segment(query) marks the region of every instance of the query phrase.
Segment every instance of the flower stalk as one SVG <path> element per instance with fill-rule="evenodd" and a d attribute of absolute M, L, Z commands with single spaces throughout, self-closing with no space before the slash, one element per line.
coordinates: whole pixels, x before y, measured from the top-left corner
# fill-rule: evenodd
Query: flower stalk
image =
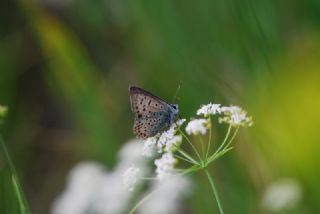
<path fill-rule="evenodd" d="M 220 198 L 217 190 L 214 183 L 213 179 L 210 174 L 208 170 L 209 169 L 205 169 L 204 171 L 207 176 L 208 179 L 210 183 L 211 188 L 213 192 L 218 206 L 220 214 L 224 214 L 224 213 L 221 202 L 220 203 Z"/>

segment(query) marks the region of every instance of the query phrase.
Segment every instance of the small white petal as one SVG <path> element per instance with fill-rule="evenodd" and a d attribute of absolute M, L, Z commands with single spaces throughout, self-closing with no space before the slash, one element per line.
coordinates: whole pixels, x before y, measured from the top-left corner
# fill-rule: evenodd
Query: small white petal
<path fill-rule="evenodd" d="M 124 185 L 131 191 L 135 190 L 134 189 L 134 187 L 138 179 L 138 177 L 140 173 L 140 169 L 132 165 L 132 166 L 125 170 L 122 175 Z"/>
<path fill-rule="evenodd" d="M 180 126 L 187 120 L 185 119 L 180 119 L 175 123 L 179 125 L 177 126 Z"/>
<path fill-rule="evenodd" d="M 156 160 L 155 159 L 155 164 L 157 168 L 156 169 L 157 178 L 160 180 L 162 180 L 166 178 L 172 174 L 174 169 L 174 166 L 176 162 L 176 159 L 174 158 L 172 153 L 164 153 L 161 158 Z"/>
<path fill-rule="evenodd" d="M 247 112 L 245 111 L 241 108 L 237 106 L 231 106 L 227 107 L 221 107 L 221 111 L 225 116 L 221 118 L 219 118 L 219 122 L 222 123 L 222 122 L 227 123 L 233 126 L 250 126 L 253 124 L 252 119 L 252 118 L 247 116 Z"/>
<path fill-rule="evenodd" d="M 186 131 L 189 135 L 194 134 L 194 135 L 199 134 L 199 133 L 203 135 L 206 134 L 207 130 L 207 126 L 208 120 L 206 119 L 194 119 L 190 121 L 186 127 Z"/>
<path fill-rule="evenodd" d="M 180 146 L 178 145 L 181 141 L 182 143 L 182 136 L 180 135 L 176 135 L 174 136 L 166 142 L 165 152 L 166 150 L 166 152 L 170 152 L 176 149 L 177 146 Z"/>
<path fill-rule="evenodd" d="M 152 157 L 154 152 L 155 147 L 157 143 L 157 138 L 155 137 L 150 137 L 143 141 L 143 146 L 142 155 L 148 157 Z"/>
<path fill-rule="evenodd" d="M 221 112 L 220 106 L 222 105 L 220 104 L 214 104 L 210 103 L 206 105 L 202 105 L 200 109 L 197 110 L 197 115 L 205 115 L 203 116 L 213 115 L 217 114 Z"/>

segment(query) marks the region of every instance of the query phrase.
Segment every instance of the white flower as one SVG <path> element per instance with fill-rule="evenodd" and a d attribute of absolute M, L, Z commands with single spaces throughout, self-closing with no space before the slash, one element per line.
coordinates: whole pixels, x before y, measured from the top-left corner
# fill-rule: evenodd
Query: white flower
<path fill-rule="evenodd" d="M 165 151 L 167 152 L 171 152 L 176 150 L 176 149 L 182 141 L 182 136 L 180 135 L 176 135 L 174 136 L 166 142 Z"/>
<path fill-rule="evenodd" d="M 213 115 L 217 114 L 221 112 L 220 106 L 222 105 L 220 104 L 214 104 L 210 103 L 206 105 L 202 105 L 200 109 L 197 110 L 197 115 L 205 115 L 203 116 Z"/>
<path fill-rule="evenodd" d="M 143 146 L 142 155 L 148 157 L 152 157 L 154 152 L 155 147 L 157 143 L 157 138 L 155 137 L 151 137 L 147 138 L 147 139 L 143 141 Z"/>
<path fill-rule="evenodd" d="M 159 154 L 163 149 L 163 147 L 165 147 L 167 142 L 173 138 L 175 133 L 175 125 L 172 125 L 168 130 L 163 132 L 160 136 L 157 142 L 157 146 L 159 151 Z"/>
<path fill-rule="evenodd" d="M 292 210 L 297 207 L 302 198 L 302 192 L 301 187 L 298 182 L 294 179 L 290 178 L 285 178 L 287 179 L 282 179 L 273 183 L 266 188 L 262 201 L 262 206 L 266 209 L 272 212 L 280 212 L 287 211 L 291 209 Z"/>
<path fill-rule="evenodd" d="M 183 213 L 183 206 L 182 202 L 185 197 L 191 193 L 192 189 L 192 184 L 189 177 L 183 176 L 179 176 L 175 174 L 169 177 L 171 178 L 165 180 L 161 182 L 157 181 L 154 181 L 150 190 L 149 189 L 149 194 L 152 193 L 152 197 L 151 197 L 143 203 L 142 203 L 140 208 L 138 209 L 138 213 L 143 214 L 172 214 L 172 213 L 176 214 Z"/>
<path fill-rule="evenodd" d="M 176 159 L 174 158 L 172 153 L 164 153 L 161 158 L 155 160 L 155 164 L 157 168 L 156 169 L 157 178 L 159 178 L 159 180 L 162 180 L 166 178 L 173 173 L 175 162 L 176 164 Z"/>
<path fill-rule="evenodd" d="M 141 156 L 141 152 L 143 145 L 136 140 L 126 143 L 119 153 L 119 162 L 113 171 L 107 171 L 101 164 L 94 162 L 88 162 L 80 163 L 73 168 L 69 174 L 65 189 L 57 198 L 54 202 L 51 211 L 52 214 L 85 214 L 89 213 L 102 214 L 108 213 L 117 214 L 125 213 L 129 208 L 130 203 L 134 194 L 134 191 L 128 191 L 127 187 L 123 182 L 124 175 L 127 174 L 127 181 L 136 186 L 140 182 L 135 182 L 134 174 L 144 177 L 147 176 L 148 168 L 147 159 Z M 124 173 L 125 170 L 132 166 L 133 163 L 136 168 L 132 168 Z"/>
<path fill-rule="evenodd" d="M 131 191 L 135 190 L 134 189 L 134 185 L 136 184 L 140 171 L 141 170 L 133 165 L 127 169 L 123 172 L 123 182 L 126 187 L 127 188 Z"/>
<path fill-rule="evenodd" d="M 219 118 L 219 122 L 222 123 L 222 122 L 227 123 L 233 126 L 250 126 L 253 124 L 252 119 L 252 118 L 247 116 L 247 112 L 245 111 L 241 108 L 237 106 L 231 106 L 227 107 L 221 107 L 221 111 L 225 116 L 221 118 Z"/>
<path fill-rule="evenodd" d="M 80 163 L 73 168 L 69 174 L 67 181 L 67 186 L 64 191 L 55 201 L 53 205 L 52 214 L 61 214 L 65 213 L 74 214 L 85 214 L 85 210 L 89 207 L 92 202 L 92 198 L 98 188 L 105 173 L 104 167 L 100 164 L 93 162 L 84 162 Z M 74 205 L 77 204 L 77 206 Z"/>
<path fill-rule="evenodd" d="M 187 120 L 185 119 L 180 119 L 176 121 L 176 123 L 179 127 L 180 126 Z"/>
<path fill-rule="evenodd" d="M 199 134 L 199 133 L 203 135 L 206 134 L 207 131 L 208 121 L 207 119 L 192 119 L 188 124 L 185 129 L 186 131 L 189 135 L 194 134 L 194 135 Z"/>
<path fill-rule="evenodd" d="M 175 148 L 171 148 L 175 145 L 177 145 L 182 141 L 182 137 L 179 135 L 175 135 L 175 134 L 177 130 L 177 126 L 181 126 L 186 120 L 187 119 L 181 119 L 174 123 L 172 124 L 170 128 L 166 131 L 165 131 L 159 136 L 156 144 L 158 149 L 159 154 L 160 153 L 164 151 L 169 152 L 173 150 Z"/>

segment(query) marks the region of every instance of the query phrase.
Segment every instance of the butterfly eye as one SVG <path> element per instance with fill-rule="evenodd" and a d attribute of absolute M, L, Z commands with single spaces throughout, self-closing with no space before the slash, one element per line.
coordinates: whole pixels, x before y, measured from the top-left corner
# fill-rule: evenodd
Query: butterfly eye
<path fill-rule="evenodd" d="M 175 105 L 171 106 L 175 109 L 177 109 Z"/>

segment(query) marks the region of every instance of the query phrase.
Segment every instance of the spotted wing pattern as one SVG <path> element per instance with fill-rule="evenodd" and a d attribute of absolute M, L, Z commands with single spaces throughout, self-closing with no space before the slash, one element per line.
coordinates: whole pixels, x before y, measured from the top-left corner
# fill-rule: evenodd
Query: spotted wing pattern
<path fill-rule="evenodd" d="M 153 136 L 159 132 L 166 124 L 167 119 L 169 114 L 168 110 L 169 110 L 168 104 L 164 101 L 157 97 L 144 90 L 137 87 L 129 87 L 131 106 L 132 110 L 135 114 L 135 120 L 133 128 L 133 132 L 140 138 L 145 138 Z"/>
<path fill-rule="evenodd" d="M 155 135 L 159 132 L 166 126 L 166 122 L 168 114 L 165 112 L 158 112 L 153 114 L 155 114 L 155 116 L 153 117 L 142 117 L 140 118 L 136 117 L 134 122 L 133 131 L 137 136 L 137 137 L 145 139 L 145 138 L 150 137 Z"/>

